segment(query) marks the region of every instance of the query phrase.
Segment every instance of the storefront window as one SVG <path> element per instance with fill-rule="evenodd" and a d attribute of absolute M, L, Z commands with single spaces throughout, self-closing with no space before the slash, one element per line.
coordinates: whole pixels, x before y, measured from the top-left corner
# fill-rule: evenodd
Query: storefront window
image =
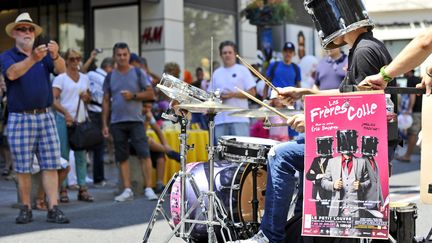
<path fill-rule="evenodd" d="M 225 40 L 229 40 L 236 41 L 235 35 L 236 31 L 234 15 L 214 12 L 200 9 L 185 7 L 184 12 L 184 26 L 185 48 L 185 69 L 189 70 L 194 75 L 196 67 L 201 67 L 205 70 L 206 78 L 209 78 L 211 51 L 211 37 L 213 37 L 214 48 L 213 53 L 214 60 L 220 62 L 218 49 L 219 43 Z"/>
<path fill-rule="evenodd" d="M 85 50 L 84 45 L 84 37 L 83 8 L 83 1 L 67 1 L 66 3 L 60 4 L 59 9 L 60 13 L 64 13 L 59 16 L 60 20 L 59 33 L 59 41 L 61 52 L 65 52 L 68 48 L 72 48 L 79 51 L 84 55 Z"/>
<path fill-rule="evenodd" d="M 73 48 L 84 53 L 84 25 L 83 21 L 84 15 L 84 10 L 83 1 L 40 0 L 38 1 L 25 0 L 7 0 L 0 5 L 0 31 L 4 31 L 5 26 L 9 23 L 15 21 L 15 19 L 21 12 L 28 12 L 35 23 L 41 26 L 45 30 L 41 36 L 44 42 L 49 39 L 56 40 L 59 44 L 61 53 L 69 48 Z M 14 42 L 12 38 L 0 38 L 0 52 L 12 47 Z"/>

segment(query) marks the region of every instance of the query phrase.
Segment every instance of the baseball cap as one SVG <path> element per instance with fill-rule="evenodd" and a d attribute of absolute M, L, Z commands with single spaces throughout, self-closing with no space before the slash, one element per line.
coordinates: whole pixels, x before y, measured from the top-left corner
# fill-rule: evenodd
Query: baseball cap
<path fill-rule="evenodd" d="M 283 46 L 283 48 L 281 48 L 285 51 L 286 50 L 290 50 L 295 51 L 295 47 L 293 43 L 291 42 L 286 42 Z"/>
<path fill-rule="evenodd" d="M 139 56 L 135 53 L 131 53 L 130 56 L 129 63 L 133 62 L 134 61 L 138 61 L 136 62 L 141 63 L 141 60 Z"/>

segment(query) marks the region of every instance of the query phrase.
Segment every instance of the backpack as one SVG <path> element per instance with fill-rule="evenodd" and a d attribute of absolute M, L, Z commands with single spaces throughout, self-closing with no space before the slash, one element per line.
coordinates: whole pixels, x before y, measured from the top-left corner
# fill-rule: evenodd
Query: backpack
<path fill-rule="evenodd" d="M 273 79 L 274 77 L 275 71 L 277 67 L 282 62 L 280 61 L 276 61 L 272 67 L 270 71 L 270 79 Z M 292 63 L 295 71 L 295 81 L 297 81 L 299 79 L 300 75 L 300 69 L 298 65 L 294 63 Z"/>
<path fill-rule="evenodd" d="M 142 78 L 142 73 L 140 68 L 134 67 L 134 69 L 136 72 L 136 74 L 139 80 Z M 111 90 L 111 78 L 112 72 L 111 72 L 109 73 L 108 73 L 105 79 L 105 82 L 109 82 L 108 83 Z M 110 89 L 110 93 L 111 95 L 111 91 Z"/>

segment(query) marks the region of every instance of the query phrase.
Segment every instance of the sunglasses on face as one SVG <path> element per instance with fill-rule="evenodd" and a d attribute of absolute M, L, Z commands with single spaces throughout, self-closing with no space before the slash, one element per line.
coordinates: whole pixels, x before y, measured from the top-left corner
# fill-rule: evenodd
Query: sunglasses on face
<path fill-rule="evenodd" d="M 16 30 L 24 33 L 28 31 L 31 33 L 33 33 L 35 30 L 36 29 L 32 26 L 28 27 L 19 27 L 14 30 Z"/>
<path fill-rule="evenodd" d="M 68 61 L 72 62 L 76 62 L 74 61 L 79 62 L 81 61 L 81 57 L 70 57 L 69 56 Z"/>

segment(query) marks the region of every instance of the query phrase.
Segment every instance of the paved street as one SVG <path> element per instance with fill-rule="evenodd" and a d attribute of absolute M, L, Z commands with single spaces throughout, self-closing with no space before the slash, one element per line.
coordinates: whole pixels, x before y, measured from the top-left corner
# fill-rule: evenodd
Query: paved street
<path fill-rule="evenodd" d="M 148 201 L 141 196 L 132 201 L 123 203 L 114 203 L 113 198 L 116 190 L 115 186 L 117 174 L 114 164 L 107 164 L 106 169 L 111 186 L 102 188 L 90 188 L 90 192 L 96 197 L 95 203 L 76 202 L 76 191 L 69 191 L 71 202 L 67 204 L 62 204 L 61 208 L 71 220 L 71 224 L 63 225 L 58 225 L 45 222 L 46 212 L 34 211 L 34 222 L 27 225 L 18 225 L 14 223 L 18 210 L 11 207 L 16 201 L 16 189 L 13 181 L 0 180 L 0 243 L 23 243 L 30 242 L 34 243 L 81 242 L 103 243 L 112 242 L 141 242 L 149 219 L 156 203 Z M 394 161 L 394 174 L 391 178 L 391 201 L 415 202 L 418 207 L 417 236 L 426 236 L 432 224 L 432 206 L 419 203 L 419 155 L 414 155 L 411 164 Z M 163 242 L 170 231 L 165 221 L 159 220 L 156 224 L 152 233 L 150 242 Z M 169 242 L 183 242 L 175 238 Z"/>

